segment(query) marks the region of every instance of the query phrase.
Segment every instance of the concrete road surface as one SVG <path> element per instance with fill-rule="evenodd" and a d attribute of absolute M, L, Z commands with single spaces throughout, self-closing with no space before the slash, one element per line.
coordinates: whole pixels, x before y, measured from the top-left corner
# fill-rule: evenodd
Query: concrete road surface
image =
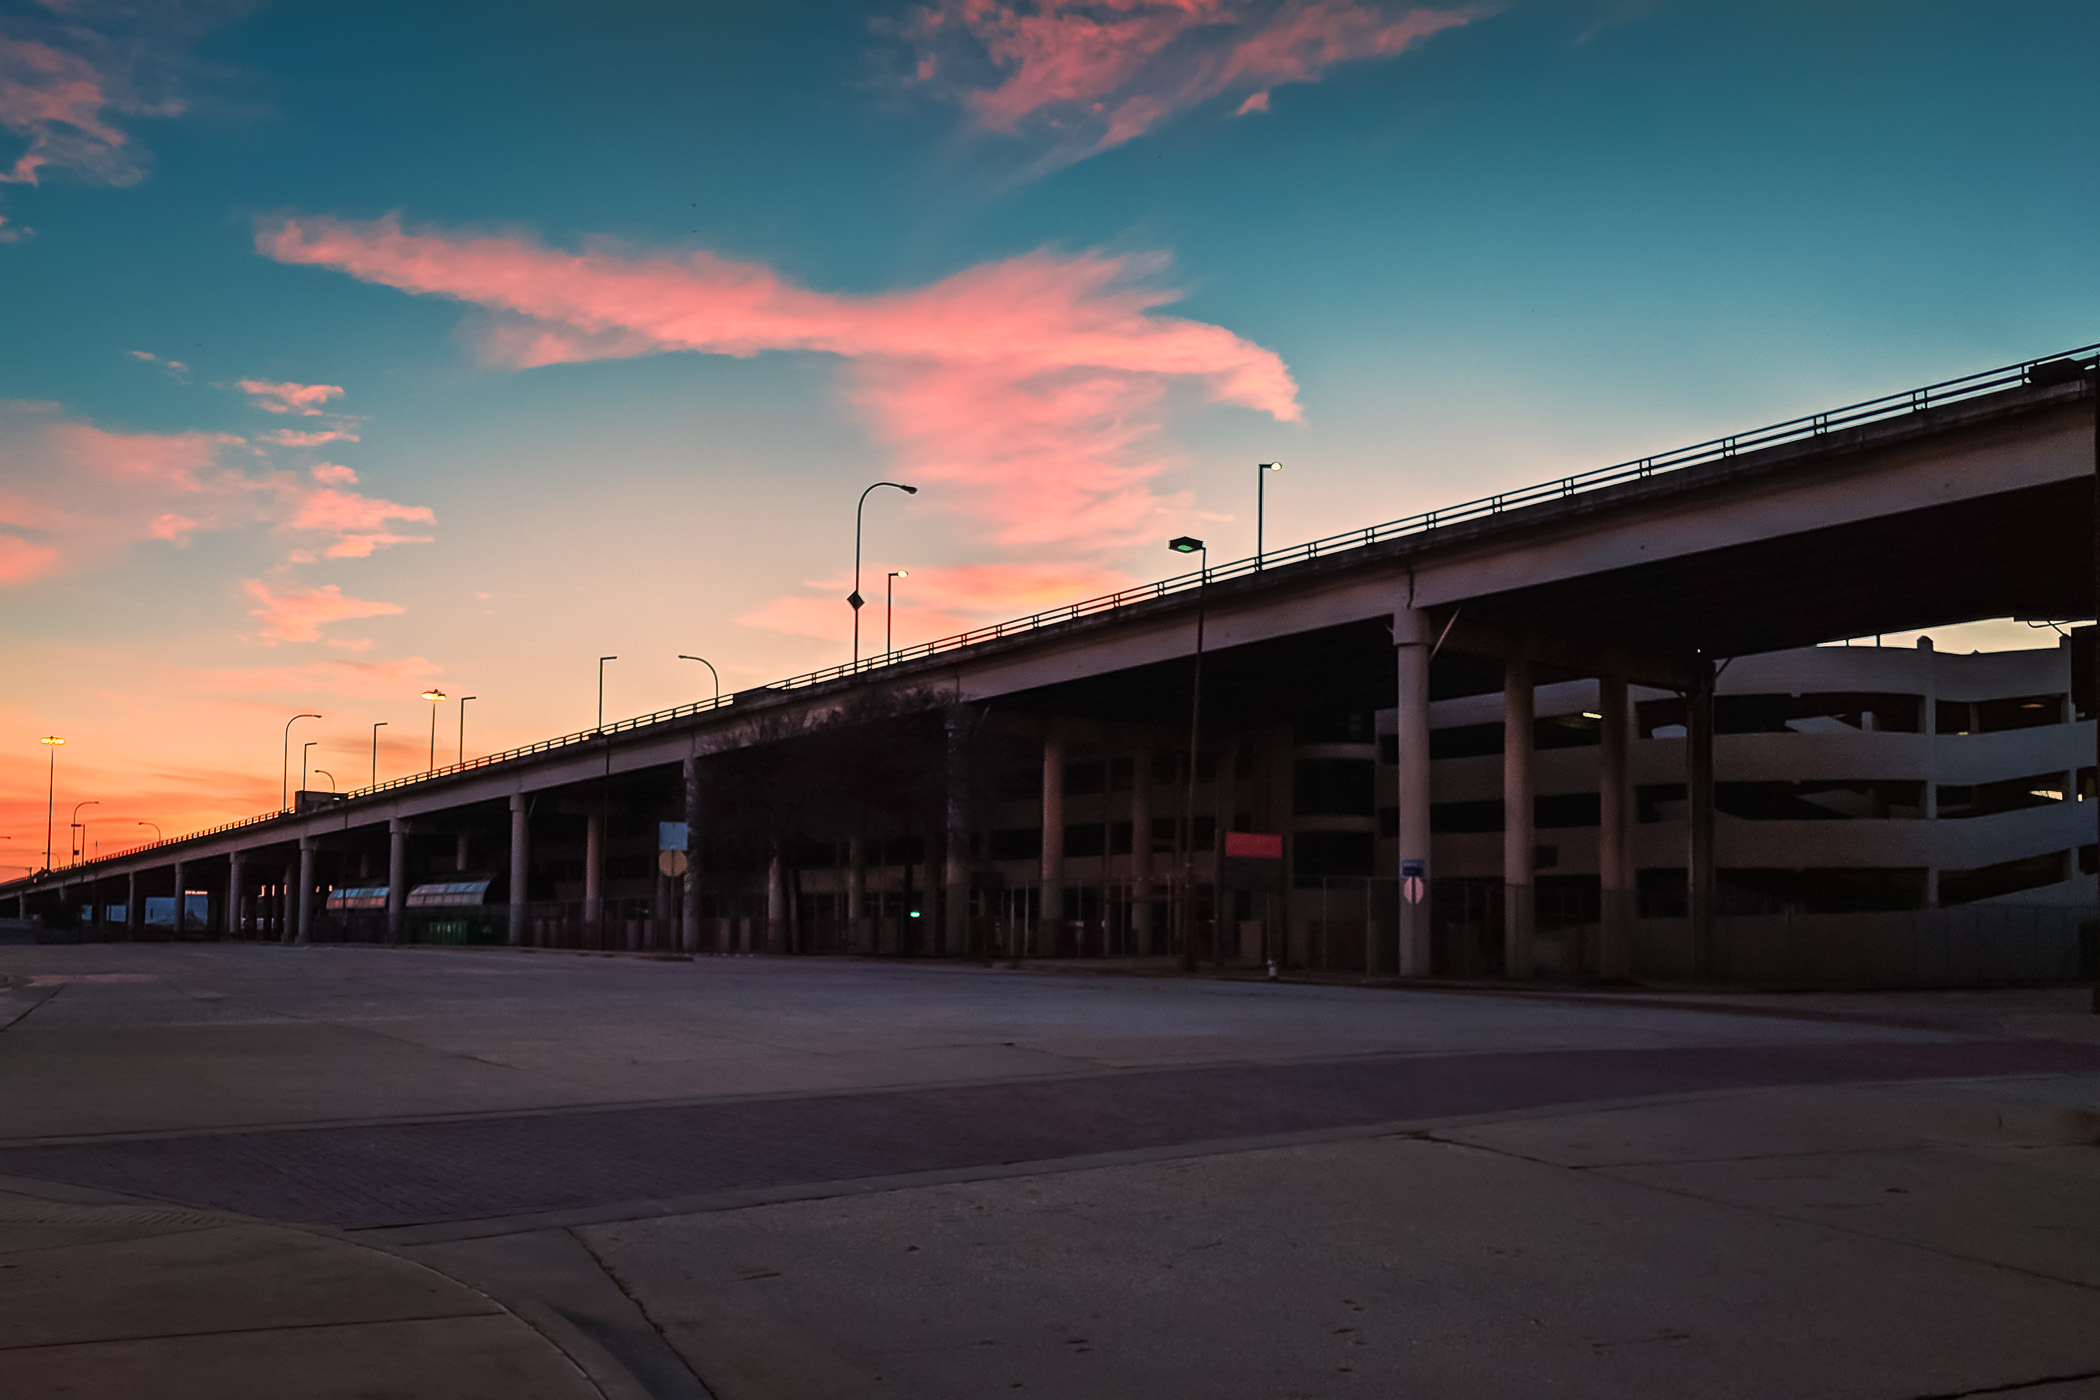
<path fill-rule="evenodd" d="M 1502 996 L 906 964 L 733 958 L 672 961 L 494 952 L 190 945 L 0 948 L 0 1395 L 813 1397 L 1778 1396 L 2100 1396 L 2100 1036 L 2078 990 L 1876 997 Z"/>

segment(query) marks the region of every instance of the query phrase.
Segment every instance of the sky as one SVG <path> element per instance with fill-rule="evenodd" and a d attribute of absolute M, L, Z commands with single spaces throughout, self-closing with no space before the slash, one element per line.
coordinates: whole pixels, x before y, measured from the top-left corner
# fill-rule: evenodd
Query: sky
<path fill-rule="evenodd" d="M 926 640 L 1181 570 L 1165 539 L 1200 534 L 1217 562 L 1253 552 L 1255 463 L 1270 460 L 1265 538 L 1281 546 L 2100 339 L 2100 156 L 2089 125 L 2100 3 L 2056 0 L 1993 7 L 1919 0 L 1398 0 L 777 0 L 768 4 L 0 0 L 0 878 L 42 863 L 47 808 L 63 862 L 77 803 L 88 854 L 276 809 L 285 780 L 347 790 L 457 758 L 483 754 L 593 725 L 603 663 L 605 716 L 638 715 L 710 695 L 706 657 L 730 691 L 849 659 L 856 499 L 882 479 L 864 510 L 862 652 Z"/>

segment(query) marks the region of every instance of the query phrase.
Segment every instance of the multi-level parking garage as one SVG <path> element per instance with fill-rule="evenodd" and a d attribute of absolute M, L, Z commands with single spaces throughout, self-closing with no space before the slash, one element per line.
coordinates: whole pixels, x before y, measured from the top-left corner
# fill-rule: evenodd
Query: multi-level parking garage
<path fill-rule="evenodd" d="M 2019 894 L 2090 892 L 2071 875 L 2094 821 L 2075 793 L 2095 746 L 2090 721 L 2072 718 L 2069 652 L 1995 659 L 1787 649 L 1984 618 L 2087 619 L 2094 611 L 2095 381 L 2090 347 L 1241 561 L 923 646 L 173 841 L 0 889 L 56 924 L 83 908 L 120 936 L 146 936 L 147 900 L 200 890 L 202 931 L 277 937 L 428 938 L 738 950 L 1045 956 L 1147 954 L 1429 974 L 1959 977 L 1951 940 L 2039 950 L 1999 976 L 2063 969 L 2070 926 L 1949 919 Z"/>

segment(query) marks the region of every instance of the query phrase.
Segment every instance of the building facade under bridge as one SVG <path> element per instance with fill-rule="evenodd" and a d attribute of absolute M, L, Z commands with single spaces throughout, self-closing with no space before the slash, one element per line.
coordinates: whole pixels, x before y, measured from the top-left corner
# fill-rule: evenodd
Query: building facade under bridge
<path fill-rule="evenodd" d="M 1897 983 L 2070 976 L 2072 900 L 2088 898 L 2094 804 L 2077 800 L 2094 747 L 2061 650 L 1993 659 L 1812 646 L 1832 638 L 1917 631 L 1979 618 L 2090 619 L 2095 605 L 2096 378 L 2093 346 L 1221 565 L 729 696 L 578 733 L 0 886 L 0 896 L 59 925 L 104 910 L 103 935 L 147 937 L 146 901 L 169 899 L 177 935 L 442 940 L 714 951 L 992 957 L 1145 956 L 1425 975 L 1677 976 Z M 208 892 L 197 930 L 179 891 Z"/>

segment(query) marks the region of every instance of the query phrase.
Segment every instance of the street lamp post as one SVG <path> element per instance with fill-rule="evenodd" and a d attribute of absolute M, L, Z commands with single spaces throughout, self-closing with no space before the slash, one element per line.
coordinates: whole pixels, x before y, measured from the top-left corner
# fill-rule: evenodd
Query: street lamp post
<path fill-rule="evenodd" d="M 479 697 L 470 695 L 460 699 L 458 716 L 459 732 L 459 740 L 458 762 L 464 765 L 464 730 L 465 704 Z"/>
<path fill-rule="evenodd" d="M 864 489 L 856 505 L 854 587 L 847 600 L 853 612 L 854 627 L 853 636 L 853 661 L 857 670 L 859 658 L 859 613 L 865 602 L 860 591 L 862 547 L 862 517 L 865 501 L 870 493 L 879 488 L 888 487 L 913 495 L 917 494 L 918 487 L 895 482 L 879 481 Z"/>
<path fill-rule="evenodd" d="M 893 650 L 894 579 L 908 577 L 907 569 L 888 572 L 886 580 L 885 654 L 886 659 Z"/>
<path fill-rule="evenodd" d="M 79 865 L 81 855 L 85 853 L 86 846 L 85 825 L 80 819 L 80 808 L 89 805 L 99 805 L 99 800 L 84 800 L 76 804 L 68 829 L 77 829 L 80 833 L 80 851 L 74 855 L 74 863 Z"/>
<path fill-rule="evenodd" d="M 307 741 L 302 748 L 302 777 L 299 791 L 303 792 L 307 788 L 308 778 L 308 764 L 311 748 L 317 746 L 319 741 Z"/>
<path fill-rule="evenodd" d="M 421 693 L 421 697 L 432 704 L 430 733 L 429 756 L 426 772 L 434 772 L 435 736 L 435 729 L 438 707 L 447 697 L 444 692 L 433 687 Z"/>
<path fill-rule="evenodd" d="M 602 732 L 603 725 L 604 666 L 607 661 L 619 659 L 616 655 L 601 656 L 598 660 L 598 701 L 596 729 Z"/>
<path fill-rule="evenodd" d="M 683 654 L 679 654 L 677 659 L 691 660 L 700 663 L 708 668 L 713 679 L 715 704 L 719 705 L 721 701 L 721 691 L 719 675 L 712 663 L 701 657 Z"/>
<path fill-rule="evenodd" d="M 284 748 L 281 772 L 281 811 L 289 810 L 288 779 L 288 759 L 289 731 L 293 723 L 302 718 L 323 718 L 319 713 L 303 712 L 294 716 L 287 721 L 284 732 Z"/>
<path fill-rule="evenodd" d="M 1257 463 L 1257 537 L 1256 566 L 1258 571 L 1264 567 L 1265 485 L 1267 473 L 1282 470 L 1283 462 Z"/>
<path fill-rule="evenodd" d="M 379 727 L 384 727 L 390 722 L 380 721 L 372 724 L 371 763 L 371 785 L 376 788 L 377 784 L 376 769 L 378 735 L 377 731 Z"/>
<path fill-rule="evenodd" d="M 157 843 L 163 839 L 161 829 L 158 824 L 150 821 L 141 819 L 136 823 L 142 825 L 146 825 L 153 828 L 155 835 L 153 840 Z"/>
<path fill-rule="evenodd" d="M 61 736 L 48 735 L 40 738 L 39 742 L 50 750 L 50 755 L 47 774 L 47 825 L 45 855 L 43 870 L 48 874 L 51 869 L 53 814 L 55 803 L 55 764 L 56 748 L 65 744 L 66 740 Z"/>
<path fill-rule="evenodd" d="M 316 775 L 327 777 L 331 784 L 331 793 L 335 792 L 339 790 L 337 782 L 332 773 L 327 770 L 314 769 Z"/>
<path fill-rule="evenodd" d="M 1196 967 L 1195 935 L 1196 931 L 1194 820 L 1200 737 L 1201 678 L 1207 593 L 1207 548 L 1203 540 L 1183 535 L 1169 542 L 1169 549 L 1179 553 L 1198 553 L 1201 557 L 1191 703 L 1189 764 L 1185 792 L 1185 808 L 1183 822 L 1183 874 L 1186 898 L 1182 961 L 1185 971 L 1194 971 Z"/>

